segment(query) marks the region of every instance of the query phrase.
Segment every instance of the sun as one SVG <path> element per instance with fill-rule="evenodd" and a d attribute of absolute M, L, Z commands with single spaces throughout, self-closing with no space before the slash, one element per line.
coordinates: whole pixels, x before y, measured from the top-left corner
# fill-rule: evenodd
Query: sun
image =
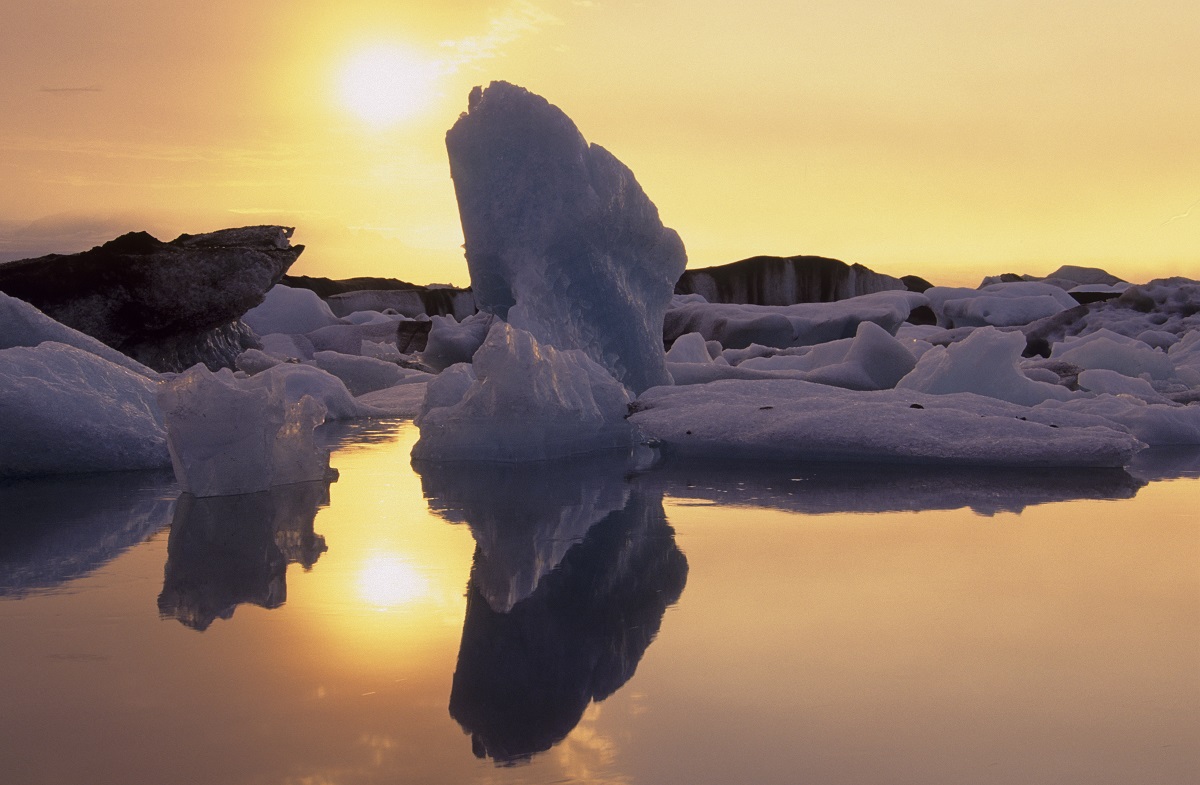
<path fill-rule="evenodd" d="M 400 45 L 385 44 L 362 50 L 346 61 L 340 72 L 339 93 L 342 103 L 361 120 L 376 127 L 387 127 L 418 115 L 432 103 L 437 75 L 435 64 L 421 59 Z"/>

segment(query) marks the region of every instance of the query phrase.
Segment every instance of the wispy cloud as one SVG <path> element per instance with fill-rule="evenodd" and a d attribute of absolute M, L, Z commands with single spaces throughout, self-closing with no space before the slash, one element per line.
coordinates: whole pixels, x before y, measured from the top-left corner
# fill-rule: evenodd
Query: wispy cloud
<path fill-rule="evenodd" d="M 487 32 L 481 35 L 455 40 L 442 41 L 441 46 L 447 53 L 440 63 L 446 72 L 453 73 L 463 66 L 503 55 L 505 47 L 523 37 L 534 33 L 549 25 L 562 24 L 559 18 L 528 0 L 518 0 L 505 8 L 501 13 L 490 20 Z"/>
<path fill-rule="evenodd" d="M 44 86 L 38 89 L 38 92 L 59 95 L 73 95 L 91 93 L 98 93 L 103 91 L 103 87 L 99 85 L 89 85 L 87 86 L 57 87 L 50 87 Z"/>
<path fill-rule="evenodd" d="M 1176 221 L 1188 218 L 1191 214 L 1200 204 L 1200 199 L 1198 199 L 1191 204 L 1187 210 L 1183 213 L 1172 216 L 1162 223 L 1161 226 L 1164 227 Z"/>

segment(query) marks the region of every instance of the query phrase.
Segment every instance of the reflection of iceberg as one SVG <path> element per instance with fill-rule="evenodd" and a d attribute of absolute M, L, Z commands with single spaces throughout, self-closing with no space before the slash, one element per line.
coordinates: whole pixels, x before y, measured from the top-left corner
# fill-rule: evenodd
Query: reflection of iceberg
<path fill-rule="evenodd" d="M 3 511 L 3 523 L 0 527 L 0 596 L 21 596 L 30 591 L 52 588 L 92 572 L 131 547 L 144 541 L 167 524 L 176 487 L 169 472 L 124 472 L 54 477 L 12 481 L 0 485 L 0 507 Z"/>
<path fill-rule="evenodd" d="M 641 480 L 670 497 L 710 501 L 718 504 L 761 507 L 812 514 L 969 509 L 981 515 L 1022 511 L 1026 506 L 1078 499 L 1131 499 L 1145 483 L 1121 469 L 1031 469 L 988 467 L 910 467 L 888 464 L 794 464 L 705 461 L 670 461 Z"/>
<path fill-rule="evenodd" d="M 662 512 L 661 496 L 631 489 L 627 503 L 591 528 L 583 540 L 569 549 L 558 566 L 542 578 L 535 591 L 505 613 L 496 611 L 483 595 L 476 571 L 471 578 L 460 652 L 450 698 L 449 713 L 471 736 L 475 754 L 502 763 L 518 762 L 551 747 L 573 730 L 590 702 L 605 699 L 629 680 L 658 630 L 666 608 L 678 600 L 686 581 L 687 563 Z M 476 551 L 477 567 L 482 556 L 482 547 Z"/>
<path fill-rule="evenodd" d="M 474 586 L 494 609 L 503 613 L 534 591 L 542 577 L 556 567 L 571 546 L 582 539 L 592 525 L 626 505 L 630 489 L 625 477 L 628 454 L 620 451 L 583 459 L 570 459 L 549 463 L 465 463 L 415 462 L 430 509 L 450 522 L 467 522 L 478 545 L 473 571 Z"/>
<path fill-rule="evenodd" d="M 1147 482 L 1200 476 L 1200 446 L 1194 445 L 1152 447 L 1136 455 L 1128 468 L 1131 474 L 1139 479 Z"/>
<path fill-rule="evenodd" d="M 310 482 L 274 487 L 269 491 L 252 494 L 198 498 L 186 493 L 178 499 L 169 537 L 163 589 L 158 599 L 159 613 L 203 632 L 216 618 L 229 619 L 239 603 L 251 603 L 269 609 L 281 606 L 286 598 L 285 576 L 287 564 L 297 562 L 308 570 L 326 548 L 323 538 L 312 531 L 317 510 L 329 502 L 329 483 Z"/>

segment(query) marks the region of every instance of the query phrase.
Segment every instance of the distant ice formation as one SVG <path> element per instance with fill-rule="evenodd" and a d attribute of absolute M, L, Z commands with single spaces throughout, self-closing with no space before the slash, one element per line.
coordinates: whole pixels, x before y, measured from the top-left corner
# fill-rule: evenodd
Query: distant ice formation
<path fill-rule="evenodd" d="M 539 344 L 584 351 L 635 393 L 671 381 L 663 361 L 662 319 L 686 260 L 683 244 L 675 231 L 663 227 L 656 208 L 638 184 L 632 172 L 603 147 L 588 144 L 567 115 L 541 97 L 506 82 L 494 82 L 486 89 L 473 89 L 468 108 L 447 134 L 447 148 L 464 231 L 466 256 L 477 306 L 532 334 Z"/>

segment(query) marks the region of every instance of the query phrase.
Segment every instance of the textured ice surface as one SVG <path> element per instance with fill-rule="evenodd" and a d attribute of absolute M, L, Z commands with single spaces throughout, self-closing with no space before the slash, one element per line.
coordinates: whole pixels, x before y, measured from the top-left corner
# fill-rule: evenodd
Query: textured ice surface
<path fill-rule="evenodd" d="M 28 303 L 0 292 L 0 349 L 22 346 L 33 347 L 47 341 L 72 346 L 95 355 L 146 377 L 157 378 L 157 373 L 146 366 L 90 336 L 56 321 Z"/>
<path fill-rule="evenodd" d="M 1063 402 L 1051 401 L 1036 408 L 1057 411 L 1069 411 L 1104 417 L 1112 422 L 1125 427 L 1140 440 L 1152 446 L 1200 444 L 1200 405 L 1187 405 L 1149 403 L 1129 395 L 1106 395 L 1094 398 L 1078 399 Z"/>
<path fill-rule="evenodd" d="M 797 380 L 729 380 L 694 386 L 658 387 L 640 395 L 630 419 L 670 455 L 741 460 L 866 461 L 995 466 L 1123 466 L 1144 445 L 1106 419 L 1063 411 L 1025 407 L 971 394 L 928 395 L 908 390 L 852 391 Z"/>
<path fill-rule="evenodd" d="M 421 355 L 423 362 L 434 369 L 441 370 L 458 363 L 470 362 L 473 355 L 483 343 L 496 317 L 490 313 L 480 312 L 458 322 L 451 316 L 443 316 L 433 317 L 431 327 L 425 348 Z"/>
<path fill-rule="evenodd" d="M 666 355 L 666 362 L 671 363 L 710 363 L 713 359 L 708 350 L 708 343 L 700 333 L 688 333 L 675 340 L 671 348 Z"/>
<path fill-rule="evenodd" d="M 860 323 L 866 321 L 874 322 L 893 335 L 915 307 L 927 303 L 923 295 L 905 291 L 885 291 L 830 303 L 808 303 L 789 306 L 765 306 L 695 302 L 683 302 L 667 311 L 664 322 L 664 338 L 669 342 L 687 333 L 698 332 L 707 340 L 715 340 L 728 349 L 741 349 L 756 344 L 777 348 L 811 345 L 854 336 Z"/>
<path fill-rule="evenodd" d="M 359 396 L 400 384 L 407 376 L 424 375 L 419 371 L 404 369 L 393 363 L 368 357 L 347 355 L 329 351 L 315 352 L 312 362 L 315 366 L 338 377 L 345 385 L 352 396 Z"/>
<path fill-rule="evenodd" d="M 664 364 L 662 342 L 663 315 L 687 258 L 677 233 L 662 226 L 657 209 L 638 184 L 632 172 L 605 149 L 588 143 L 563 111 L 521 87 L 494 81 L 486 90 L 473 90 L 467 111 L 447 134 L 447 145 L 463 228 L 467 261 L 478 306 L 531 333 L 539 343 L 563 349 L 581 349 L 634 392 L 670 381 Z"/>
<path fill-rule="evenodd" d="M 1061 288 L 1050 283 L 1021 281 L 989 284 L 978 289 L 933 286 L 924 293 L 941 326 L 949 328 L 968 326 L 1006 326 L 1023 325 L 1077 306 L 1077 302 Z"/>
<path fill-rule="evenodd" d="M 416 422 L 422 434 L 413 451 L 413 457 L 432 460 L 481 460 L 508 461 L 541 460 L 632 444 L 634 433 L 625 419 L 630 399 L 627 390 L 581 350 L 558 350 L 551 346 L 540 346 L 531 334 L 503 322 L 495 322 L 471 365 L 455 365 L 428 383 L 426 401 Z"/>
<path fill-rule="evenodd" d="M 340 324 L 339 320 L 317 294 L 309 289 L 295 288 L 277 284 L 268 291 L 263 302 L 245 313 L 241 319 L 259 335 L 274 333 L 303 334 L 331 325 Z"/>
<path fill-rule="evenodd" d="M 900 379 L 913 370 L 917 362 L 916 358 L 904 345 L 885 330 L 872 322 L 862 322 L 842 361 L 818 367 L 806 374 L 805 378 L 810 381 L 857 390 L 875 390 L 893 388 Z"/>
<path fill-rule="evenodd" d="M 351 419 L 362 416 L 372 416 L 374 412 L 363 410 L 339 378 L 314 366 L 283 362 L 264 371 L 255 377 L 270 385 L 280 382 L 286 402 L 290 405 L 298 402 L 306 395 L 321 403 L 325 408 L 327 418 L 331 420 Z"/>
<path fill-rule="evenodd" d="M 1144 373 L 1155 379 L 1168 379 L 1175 375 L 1175 367 L 1168 353 L 1132 339 L 1120 340 L 1120 335 L 1093 334 L 1058 344 L 1053 349 L 1051 357 L 1089 369 L 1106 369 L 1116 371 L 1127 376 L 1136 377 Z"/>
<path fill-rule="evenodd" d="M 198 366 L 161 385 L 157 398 L 164 414 L 171 459 L 177 479 L 184 491 L 199 497 L 253 493 L 278 485 L 325 479 L 328 472 L 328 452 L 313 445 L 312 430 L 325 419 L 325 406 L 307 395 L 290 404 L 284 393 L 283 379 L 265 373 L 251 379 L 237 379 L 228 371 L 212 373 Z"/>
<path fill-rule="evenodd" d="M 1028 406 L 1050 399 L 1067 399 L 1073 394 L 1064 387 L 1031 379 L 1023 373 L 1019 365 L 1025 341 L 1020 332 L 1002 332 L 990 326 L 974 330 L 966 339 L 945 347 L 935 347 L 923 354 L 913 370 L 897 383 L 897 388 L 937 394 L 970 392 Z"/>
<path fill-rule="evenodd" d="M 362 395 L 355 398 L 362 416 L 389 417 L 414 417 L 420 412 L 425 400 L 427 383 L 434 376 L 425 373 L 420 381 L 414 379 L 402 384 Z"/>
<path fill-rule="evenodd" d="M 155 383 L 144 376 L 87 351 L 56 342 L 45 342 L 36 347 L 16 347 L 0 350 L 0 476 L 95 472 L 166 467 L 169 462 L 162 423 L 155 400 Z"/>

